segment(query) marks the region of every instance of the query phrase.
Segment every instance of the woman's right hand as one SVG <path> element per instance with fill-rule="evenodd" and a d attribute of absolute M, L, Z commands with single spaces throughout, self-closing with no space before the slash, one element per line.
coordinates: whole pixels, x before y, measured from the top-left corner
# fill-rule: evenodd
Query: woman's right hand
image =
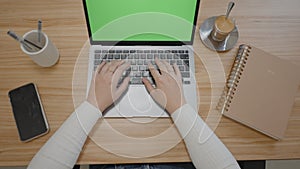
<path fill-rule="evenodd" d="M 154 68 L 154 66 L 150 63 L 148 66 L 156 84 L 156 85 L 155 89 L 151 84 L 148 79 L 144 78 L 143 77 L 143 82 L 148 91 L 152 97 L 160 106 L 164 107 L 169 114 L 173 113 L 179 108 L 185 104 L 186 104 L 185 98 L 183 92 L 182 83 L 182 79 L 180 71 L 177 65 L 175 63 L 172 67 L 169 63 L 165 62 L 167 61 L 155 59 L 155 63 L 156 63 L 160 71 L 160 72 Z"/>

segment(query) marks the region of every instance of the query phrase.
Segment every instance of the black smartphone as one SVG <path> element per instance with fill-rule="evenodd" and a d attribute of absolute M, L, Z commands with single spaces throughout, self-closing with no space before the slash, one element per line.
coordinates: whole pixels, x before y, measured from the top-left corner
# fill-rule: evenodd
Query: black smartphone
<path fill-rule="evenodd" d="M 18 131 L 19 135 L 21 141 L 26 142 L 43 135 L 48 133 L 49 129 L 45 114 L 42 106 L 38 92 L 36 86 L 32 83 L 30 83 L 25 85 L 9 91 L 9 96 L 12 108 L 13 113 Z"/>

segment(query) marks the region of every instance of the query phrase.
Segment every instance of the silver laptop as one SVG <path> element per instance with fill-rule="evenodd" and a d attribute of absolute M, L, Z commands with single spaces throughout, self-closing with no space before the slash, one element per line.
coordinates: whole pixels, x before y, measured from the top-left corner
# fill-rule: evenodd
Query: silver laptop
<path fill-rule="evenodd" d="M 157 105 L 148 93 L 141 80 L 142 77 L 147 77 L 155 86 L 155 83 L 147 67 L 149 62 L 155 64 L 154 58 L 164 59 L 171 64 L 176 63 L 181 71 L 183 79 L 183 87 L 186 101 L 197 111 L 197 96 L 196 83 L 194 75 L 195 71 L 194 62 L 194 55 L 192 47 L 200 0 L 108 0 L 83 0 L 83 2 L 86 18 L 87 26 L 91 44 L 89 56 L 88 87 L 91 82 L 93 72 L 100 63 L 104 61 L 108 62 L 121 59 L 125 60 L 131 64 L 130 72 L 125 72 L 123 76 L 130 76 L 130 84 L 128 89 L 124 95 L 106 113 L 105 117 L 167 117 L 168 115 L 163 108 Z"/>

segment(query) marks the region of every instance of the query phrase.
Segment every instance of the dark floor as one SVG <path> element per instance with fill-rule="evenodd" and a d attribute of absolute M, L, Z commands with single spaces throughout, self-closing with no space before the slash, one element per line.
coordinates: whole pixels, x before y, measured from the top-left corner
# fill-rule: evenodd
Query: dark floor
<path fill-rule="evenodd" d="M 240 165 L 241 169 L 264 169 L 266 168 L 266 164 L 265 161 L 238 161 L 239 165 Z M 176 163 L 176 165 L 175 166 L 179 168 L 186 169 L 195 169 L 195 167 L 191 164 L 193 163 Z M 92 165 L 91 164 L 90 169 L 100 169 L 104 167 L 105 168 L 109 166 L 101 165 Z M 80 167 L 75 165 L 73 169 L 80 169 Z M 165 164 L 166 166 L 169 164 Z M 164 165 L 163 163 L 162 165 Z"/>

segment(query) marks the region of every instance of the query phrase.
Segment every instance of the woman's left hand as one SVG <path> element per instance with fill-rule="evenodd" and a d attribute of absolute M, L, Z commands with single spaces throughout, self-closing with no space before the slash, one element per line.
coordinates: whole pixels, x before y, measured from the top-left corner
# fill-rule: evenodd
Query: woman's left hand
<path fill-rule="evenodd" d="M 124 71 L 125 71 L 130 67 L 130 63 L 125 63 L 125 61 L 117 60 L 119 61 L 114 61 L 106 63 L 107 62 L 103 62 L 98 66 L 96 71 L 94 72 L 94 76 L 91 84 L 88 96 L 87 101 L 94 105 L 96 107 L 98 107 L 101 112 L 103 112 L 110 106 L 125 92 L 128 87 L 129 82 L 130 78 L 128 77 L 124 78 L 122 82 L 122 83 L 118 85 L 120 79 Z"/>

